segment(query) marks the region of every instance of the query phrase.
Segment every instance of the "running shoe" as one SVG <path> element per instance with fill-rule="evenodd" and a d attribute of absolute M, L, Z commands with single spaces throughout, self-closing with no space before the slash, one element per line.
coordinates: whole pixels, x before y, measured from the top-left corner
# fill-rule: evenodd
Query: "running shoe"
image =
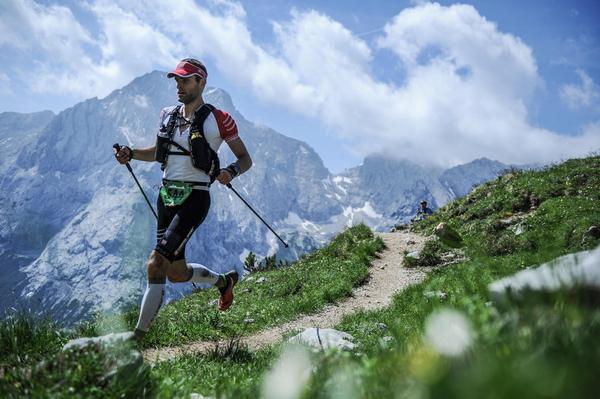
<path fill-rule="evenodd" d="M 219 287 L 220 296 L 218 304 L 218 309 L 221 311 L 225 311 L 229 309 L 233 302 L 234 297 L 233 292 L 234 287 L 238 280 L 238 272 L 232 271 L 222 276 L 225 278 L 226 283 L 225 287 Z"/>

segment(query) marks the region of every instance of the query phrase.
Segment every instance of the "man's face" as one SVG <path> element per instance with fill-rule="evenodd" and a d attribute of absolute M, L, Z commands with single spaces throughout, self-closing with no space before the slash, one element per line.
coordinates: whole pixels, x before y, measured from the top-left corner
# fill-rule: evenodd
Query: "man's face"
<path fill-rule="evenodd" d="M 177 87 L 178 99 L 182 104 L 187 104 L 191 103 L 197 99 L 201 92 L 201 85 L 203 84 L 203 80 L 194 75 L 186 78 L 177 76 L 174 77 Z"/>

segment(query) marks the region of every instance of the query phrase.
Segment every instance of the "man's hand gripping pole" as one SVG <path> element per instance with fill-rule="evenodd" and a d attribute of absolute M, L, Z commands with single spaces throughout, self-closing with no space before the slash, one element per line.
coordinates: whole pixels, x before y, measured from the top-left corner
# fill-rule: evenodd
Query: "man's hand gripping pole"
<path fill-rule="evenodd" d="M 158 217 L 156 212 L 152 206 L 149 200 L 141 186 L 132 169 L 132 168 L 128 161 L 125 165 L 131 174 L 135 182 L 139 188 L 147 203 L 150 208 L 156 219 L 158 219 Z M 113 146 L 117 153 L 122 149 L 122 146 L 117 143 L 116 142 Z"/>

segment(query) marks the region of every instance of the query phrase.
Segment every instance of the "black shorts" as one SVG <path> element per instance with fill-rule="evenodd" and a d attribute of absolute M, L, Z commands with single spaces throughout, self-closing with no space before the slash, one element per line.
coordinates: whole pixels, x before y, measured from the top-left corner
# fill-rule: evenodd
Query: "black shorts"
<path fill-rule="evenodd" d="M 184 203 L 178 206 L 165 206 L 160 195 L 158 196 L 157 205 L 158 212 L 157 235 L 157 243 L 155 250 L 166 258 L 171 262 L 185 258 L 185 246 L 194 231 L 204 220 L 207 215 L 210 205 L 210 192 L 206 190 L 193 190 Z"/>

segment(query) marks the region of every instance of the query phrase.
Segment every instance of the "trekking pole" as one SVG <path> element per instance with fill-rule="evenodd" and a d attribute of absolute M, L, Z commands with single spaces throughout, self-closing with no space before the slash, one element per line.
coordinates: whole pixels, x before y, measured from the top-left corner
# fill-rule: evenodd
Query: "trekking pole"
<path fill-rule="evenodd" d="M 130 165 L 128 161 L 125 165 L 131 174 L 136 183 L 145 199 L 152 212 L 158 221 L 158 217 L 156 212 L 152 206 L 149 200 L 140 184 L 133 171 L 131 166 Z M 113 144 L 113 148 L 117 150 L 117 152 L 121 150 L 122 147 L 117 143 Z"/>
<path fill-rule="evenodd" d="M 288 248 L 288 244 L 283 240 L 259 214 L 250 206 L 232 186 L 229 182 L 226 186 L 230 189 L 237 195 L 252 212 L 261 220 L 278 239 L 284 244 L 285 248 Z"/>

